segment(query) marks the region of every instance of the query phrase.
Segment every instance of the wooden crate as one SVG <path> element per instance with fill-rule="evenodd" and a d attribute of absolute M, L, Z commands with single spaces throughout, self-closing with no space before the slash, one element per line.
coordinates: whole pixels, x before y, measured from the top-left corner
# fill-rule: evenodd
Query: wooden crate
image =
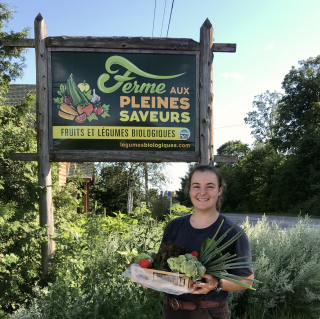
<path fill-rule="evenodd" d="M 154 269 L 150 269 L 144 268 L 142 269 L 153 274 L 153 278 L 157 277 L 165 280 L 178 286 L 185 286 L 189 289 L 193 281 L 192 282 L 191 278 L 181 279 L 181 278 L 186 275 L 182 274 L 179 274 L 171 272 Z M 132 283 L 133 282 L 137 282 L 135 280 L 131 278 Z"/>

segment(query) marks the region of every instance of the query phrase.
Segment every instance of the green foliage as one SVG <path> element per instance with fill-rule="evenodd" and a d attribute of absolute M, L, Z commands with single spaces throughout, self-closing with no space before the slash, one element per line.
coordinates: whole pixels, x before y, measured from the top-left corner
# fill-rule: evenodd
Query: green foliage
<path fill-rule="evenodd" d="M 295 227 L 283 231 L 278 223 L 269 224 L 266 217 L 265 217 L 254 226 L 249 225 L 248 221 L 243 225 L 249 238 L 254 265 L 255 278 L 259 279 L 263 283 L 259 284 L 253 284 L 257 291 L 241 291 L 232 293 L 230 300 L 231 306 L 237 315 L 244 315 L 249 308 L 251 312 L 267 315 L 271 318 L 275 318 L 275 313 L 285 312 L 293 315 L 306 315 L 312 318 L 312 315 L 320 313 L 320 236 L 318 231 L 310 225 L 307 217 L 299 220 Z"/>
<path fill-rule="evenodd" d="M 2 204 L 0 201 L 0 304 L 3 310 L 10 312 L 20 307 L 30 300 L 30 296 L 34 285 L 39 281 L 40 273 L 40 246 L 43 241 L 43 235 L 45 230 L 39 226 L 38 215 L 38 211 L 25 211 L 18 209 L 14 203 Z"/>
<path fill-rule="evenodd" d="M 9 47 L 5 47 L 0 44 L 0 89 L 0 96 L 3 92 L 3 85 L 7 85 L 11 79 L 13 80 L 22 75 L 22 71 L 25 65 L 24 64 L 25 59 L 23 53 L 24 55 L 25 48 Z M 13 17 L 14 9 L 9 8 L 8 4 L 4 3 L 0 3 L 0 36 L 1 40 L 13 40 L 26 38 L 29 34 L 27 27 L 20 32 L 15 32 L 11 31 L 5 32 L 2 30 L 7 27 L 7 23 Z"/>
<path fill-rule="evenodd" d="M 320 101 L 319 91 L 320 83 L 320 56 L 303 61 L 299 61 L 300 67 L 298 68 L 293 67 L 285 77 L 282 86 L 285 92 L 278 109 L 277 134 L 277 144 L 281 149 L 286 150 L 294 151 L 297 143 L 301 139 L 308 134 L 313 133 L 319 130 L 320 112 L 319 113 Z"/>
<path fill-rule="evenodd" d="M 170 200 L 168 197 L 164 196 L 162 197 L 160 197 L 155 201 L 151 210 L 152 212 L 152 217 L 158 220 L 163 220 L 166 215 L 169 214 L 170 206 Z"/>
<path fill-rule="evenodd" d="M 113 163 L 102 166 L 98 169 L 95 183 L 90 190 L 90 196 L 93 202 L 97 201 L 100 206 L 106 209 L 107 214 L 112 215 L 112 212 L 117 211 L 121 211 L 125 212 L 127 208 L 128 192 L 128 177 L 127 163 Z M 140 185 L 139 181 L 134 180 L 134 198 L 138 198 L 139 194 L 138 190 Z"/>
<path fill-rule="evenodd" d="M 139 252 L 148 252 L 157 251 L 161 240 L 164 224 L 155 222 L 147 218 L 140 220 L 128 217 L 120 212 L 117 216 L 104 218 L 98 215 L 92 214 L 90 219 L 83 219 L 69 225 L 56 237 L 57 247 L 54 272 L 57 277 L 54 283 L 43 289 L 37 287 L 35 291 L 36 297 L 28 310 L 21 310 L 16 313 L 13 318 L 94 318 L 105 318 L 107 312 L 109 318 L 148 318 L 153 319 L 162 317 L 161 311 L 164 300 L 164 294 L 150 290 L 144 290 L 139 285 L 132 283 L 121 275 L 126 268 L 127 260 L 124 255 L 118 252 L 131 251 L 135 249 Z"/>
<path fill-rule="evenodd" d="M 196 164 L 197 163 L 192 163 L 190 164 L 189 165 L 189 171 L 185 176 L 180 178 L 181 180 L 181 187 L 176 193 L 176 198 L 180 204 L 188 207 L 192 207 L 193 206 L 189 196 L 188 183 L 189 173 L 191 170 Z"/>
<path fill-rule="evenodd" d="M 275 128 L 278 118 L 278 105 L 280 100 L 282 96 L 281 93 L 275 92 L 272 93 L 267 91 L 261 95 L 255 96 L 253 103 L 253 107 L 255 110 L 248 113 L 246 118 L 244 120 L 246 124 L 249 124 L 252 130 L 251 134 L 254 136 L 257 141 L 265 141 L 275 138 L 276 134 Z"/>
<path fill-rule="evenodd" d="M 123 214 L 105 218 L 92 214 L 91 219 L 83 219 L 69 225 L 56 237 L 57 247 L 55 272 L 57 279 L 46 288 L 35 287 L 34 291 L 35 297 L 28 309 L 21 309 L 12 316 L 13 319 L 80 318 L 104 318 L 107 312 L 109 318 L 148 318 L 153 319 L 162 318 L 161 310 L 164 302 L 164 294 L 149 289 L 145 290 L 120 275 L 129 263 L 126 255 L 119 252 L 145 252 L 149 253 L 158 249 L 165 223 L 154 223 L 146 218 L 138 221 Z M 308 218 L 301 219 L 297 225 L 291 229 L 284 230 L 276 223 L 270 225 L 265 217 L 254 226 L 245 223 L 251 247 L 254 264 L 255 278 L 263 282 L 255 285 L 256 291 L 242 291 L 231 293 L 228 301 L 235 318 L 247 319 L 262 318 L 305 319 L 314 318 L 320 311 L 320 237 L 318 231 L 309 224 Z"/>

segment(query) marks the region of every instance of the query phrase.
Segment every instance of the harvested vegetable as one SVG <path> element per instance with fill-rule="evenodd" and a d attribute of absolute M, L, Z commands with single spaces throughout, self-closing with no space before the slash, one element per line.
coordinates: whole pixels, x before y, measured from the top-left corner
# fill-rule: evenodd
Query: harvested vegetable
<path fill-rule="evenodd" d="M 236 279 L 244 279 L 243 277 L 234 275 L 227 272 L 228 269 L 234 269 L 246 267 L 250 267 L 252 263 L 248 262 L 234 262 L 249 256 L 245 256 L 236 258 L 236 255 L 232 255 L 228 253 L 224 255 L 221 252 L 229 246 L 245 233 L 245 228 L 239 232 L 224 244 L 218 247 L 218 246 L 227 235 L 237 224 L 235 224 L 224 233 L 220 238 L 215 241 L 215 239 L 224 221 L 222 221 L 216 233 L 212 239 L 208 238 L 203 242 L 200 249 L 200 253 L 199 260 L 203 265 L 206 269 L 206 273 L 220 279 L 224 279 L 240 285 L 249 289 L 256 290 L 252 286 L 242 282 Z M 254 279 L 250 279 L 246 278 L 246 280 L 254 282 L 261 282 Z"/>
<path fill-rule="evenodd" d="M 169 266 L 172 271 L 181 273 L 185 274 L 186 277 L 192 277 L 193 281 L 195 281 L 199 279 L 203 276 L 206 271 L 206 268 L 198 261 L 197 257 L 194 256 L 190 254 L 184 254 L 186 255 L 181 255 L 178 257 L 169 258 L 167 261 Z"/>
<path fill-rule="evenodd" d="M 139 262 L 139 264 L 142 268 L 146 268 L 150 269 L 152 267 L 152 263 L 149 261 L 145 259 L 141 259 Z"/>
<path fill-rule="evenodd" d="M 169 242 L 165 242 L 161 247 L 159 251 L 155 254 L 154 259 L 154 268 L 160 269 L 164 269 L 170 271 L 170 268 L 167 262 L 168 258 L 175 257 L 186 254 L 187 252 L 182 246 L 174 244 L 175 243 Z"/>

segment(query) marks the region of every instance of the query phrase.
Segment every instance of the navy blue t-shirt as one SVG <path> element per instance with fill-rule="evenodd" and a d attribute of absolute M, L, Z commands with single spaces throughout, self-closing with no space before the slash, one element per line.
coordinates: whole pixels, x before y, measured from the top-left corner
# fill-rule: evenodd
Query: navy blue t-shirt
<path fill-rule="evenodd" d="M 220 213 L 218 219 L 213 224 L 206 228 L 200 229 L 196 229 L 191 226 L 190 221 L 191 214 L 171 220 L 167 225 L 165 229 L 161 245 L 165 242 L 169 241 L 182 246 L 188 251 L 196 251 L 200 252 L 200 247 L 205 239 L 213 237 L 221 224 L 222 220 L 224 220 L 216 239 L 218 239 L 230 228 L 235 224 L 232 221 Z M 228 292 L 222 290 L 218 293 L 214 291 L 211 291 L 207 294 L 200 294 L 196 295 L 190 294 L 183 294 L 179 296 L 172 295 L 168 295 L 169 298 L 175 298 L 179 300 L 191 301 L 206 300 L 219 301 L 226 300 L 228 296 Z M 248 238 L 244 233 L 240 238 L 224 250 L 223 249 L 222 254 L 226 254 L 228 252 L 232 255 L 236 254 L 237 257 L 246 256 L 250 256 L 251 254 Z M 244 275 L 253 274 L 253 268 L 241 268 L 239 269 L 232 269 L 227 272 L 237 275 Z M 220 246 L 225 243 L 241 230 L 240 226 L 236 225 L 218 246 Z M 251 257 L 247 257 L 236 261 L 237 262 L 251 262 Z"/>

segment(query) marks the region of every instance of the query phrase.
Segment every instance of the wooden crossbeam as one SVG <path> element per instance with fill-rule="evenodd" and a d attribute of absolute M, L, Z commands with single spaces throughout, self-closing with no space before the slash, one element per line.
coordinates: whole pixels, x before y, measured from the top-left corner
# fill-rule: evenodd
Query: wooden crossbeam
<path fill-rule="evenodd" d="M 114 151 L 108 151 L 108 154 L 103 153 L 98 151 L 90 152 L 80 152 L 82 151 L 74 152 L 68 152 L 66 151 L 61 153 L 49 153 L 49 160 L 52 162 L 104 162 L 102 161 L 110 162 L 112 161 L 123 162 L 127 161 L 127 156 L 125 160 L 122 155 L 120 158 L 120 152 Z M 11 159 L 17 161 L 38 161 L 38 157 L 37 153 L 14 153 L 11 155 Z M 129 154 L 131 159 L 134 158 L 137 160 L 144 162 L 160 162 L 158 154 L 150 155 L 146 156 L 145 154 L 141 153 L 136 155 Z M 230 156 L 214 155 L 214 162 L 219 163 L 236 163 L 239 157 L 235 156 Z M 181 162 L 181 155 L 174 155 L 168 154 L 167 157 L 168 161 L 175 162 Z M 200 159 L 193 155 L 184 155 L 183 157 L 186 162 L 196 162 Z M 180 160 L 177 160 L 176 157 L 179 157 Z"/>
<path fill-rule="evenodd" d="M 161 38 L 125 37 L 75 37 L 62 36 L 58 37 L 46 37 L 46 47 L 86 48 L 98 48 L 121 49 L 146 49 L 169 50 L 188 50 L 195 51 L 200 50 L 200 43 L 190 39 Z M 0 41 L 0 45 L 6 46 L 33 48 L 35 47 L 35 39 L 18 39 L 16 40 L 4 40 Z M 236 52 L 236 44 L 218 43 L 212 43 L 211 52 L 232 53 Z"/>

